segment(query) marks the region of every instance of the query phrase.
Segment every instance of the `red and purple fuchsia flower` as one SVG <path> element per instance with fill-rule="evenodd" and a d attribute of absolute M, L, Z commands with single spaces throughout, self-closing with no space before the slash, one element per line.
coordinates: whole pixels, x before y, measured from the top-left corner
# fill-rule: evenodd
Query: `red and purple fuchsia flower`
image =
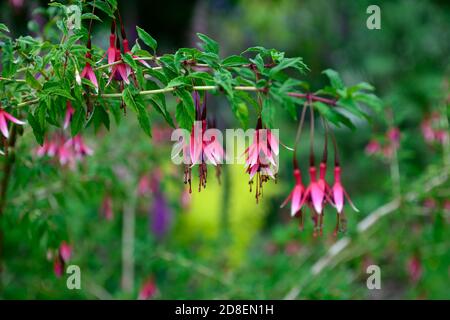
<path fill-rule="evenodd" d="M 224 151 L 219 137 L 212 128 L 208 129 L 207 115 L 206 100 L 206 96 L 203 97 L 203 103 L 200 102 L 200 96 L 198 92 L 194 92 L 193 94 L 195 106 L 195 119 L 190 136 L 189 143 L 183 146 L 183 151 L 184 155 L 187 155 L 187 163 L 185 165 L 184 178 L 184 182 L 189 184 L 189 192 L 192 192 L 191 184 L 192 178 L 192 167 L 198 164 L 199 168 L 199 185 L 198 189 L 200 192 L 202 188 L 206 188 L 207 178 L 207 164 L 211 164 L 219 170 L 218 176 L 220 172 L 220 165 L 222 164 L 224 157 Z"/>
<path fill-rule="evenodd" d="M 257 123 L 256 129 L 252 143 L 244 152 L 245 157 L 246 171 L 249 175 L 250 192 L 252 192 L 252 185 L 255 183 L 255 194 L 257 203 L 263 194 L 263 183 L 267 182 L 271 178 L 276 181 L 277 171 L 278 165 L 276 160 L 279 152 L 279 143 L 277 138 L 273 132 L 269 129 L 263 129 L 262 120 L 259 116 Z M 254 182 L 256 176 L 256 183 Z"/>
<path fill-rule="evenodd" d="M 297 132 L 295 143 L 293 158 L 293 173 L 295 181 L 294 188 L 280 207 L 284 207 L 290 200 L 291 204 L 291 216 L 300 219 L 300 228 L 302 231 L 304 222 L 303 211 L 303 206 L 308 206 L 311 212 L 311 218 L 314 223 L 314 237 L 323 233 L 324 210 L 327 203 L 336 209 L 337 220 L 334 235 L 339 231 L 345 230 L 344 199 L 346 198 L 356 212 L 357 211 L 350 199 L 341 182 L 341 169 L 339 161 L 336 141 L 325 119 L 321 118 L 325 132 L 325 138 L 324 149 L 322 159 L 319 165 L 319 177 L 317 180 L 317 170 L 315 165 L 314 148 L 313 144 L 314 134 L 314 112 L 312 103 L 309 100 L 303 109 Z M 310 122 L 310 144 L 309 171 L 310 181 L 307 187 L 303 186 L 301 171 L 297 159 L 297 148 L 299 144 L 306 111 L 309 105 L 311 119 Z M 328 134 L 332 137 L 334 149 L 335 164 L 334 173 L 334 183 L 331 187 L 326 180 L 328 153 Z"/>

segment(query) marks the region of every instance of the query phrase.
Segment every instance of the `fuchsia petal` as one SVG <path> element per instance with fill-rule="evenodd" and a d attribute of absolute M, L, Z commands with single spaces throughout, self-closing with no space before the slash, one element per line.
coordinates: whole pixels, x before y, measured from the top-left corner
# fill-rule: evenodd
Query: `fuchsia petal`
<path fill-rule="evenodd" d="M 343 192 L 344 191 L 345 196 L 347 199 L 350 205 L 353 209 L 354 211 L 359 212 L 359 208 L 358 210 L 355 205 L 353 203 L 348 194 L 345 190 L 344 188 Z"/>
<path fill-rule="evenodd" d="M 294 192 L 293 190 L 283 202 L 280 206 L 280 208 L 282 208 L 286 206 L 288 202 L 292 199 L 293 193 Z"/>
<path fill-rule="evenodd" d="M 12 122 L 16 124 L 23 125 L 26 123 L 24 122 L 20 120 L 19 120 L 10 114 L 4 111 L 3 110 L 3 114 L 5 118 Z"/>
<path fill-rule="evenodd" d="M 278 155 L 279 151 L 279 143 L 277 137 L 270 131 L 268 137 L 269 139 L 269 143 L 271 148 L 276 155 Z"/>
<path fill-rule="evenodd" d="M 259 166 L 257 165 L 255 165 L 249 168 L 250 177 L 249 175 L 249 180 L 253 180 L 252 179 L 257 172 Z"/>
<path fill-rule="evenodd" d="M 312 183 L 311 186 L 311 197 L 312 203 L 316 212 L 321 215 L 323 209 L 324 191 L 317 183 Z"/>
<path fill-rule="evenodd" d="M 344 191 L 341 184 L 336 182 L 332 189 L 332 194 L 334 203 L 338 213 L 342 213 L 343 208 L 344 204 Z"/>
<path fill-rule="evenodd" d="M 4 136 L 5 138 L 9 138 L 9 132 L 7 126 L 6 120 L 4 116 L 5 112 L 4 111 L 0 111 L 0 130 Z"/>
<path fill-rule="evenodd" d="M 108 64 L 111 64 L 115 62 L 115 48 L 111 47 L 109 48 L 108 48 L 107 52 L 108 60 Z"/>
<path fill-rule="evenodd" d="M 126 66 L 124 64 L 120 64 L 117 69 L 123 81 L 127 84 L 131 83 L 130 82 L 128 78 L 128 72 Z"/>
<path fill-rule="evenodd" d="M 87 75 L 88 75 L 90 81 L 93 83 L 97 90 L 98 90 L 98 84 L 96 76 L 93 70 L 92 69 L 91 67 L 88 71 Z"/>
<path fill-rule="evenodd" d="M 302 207 L 300 206 L 302 198 L 303 192 L 303 187 L 300 185 L 298 185 L 294 187 L 292 199 L 291 208 L 291 215 L 293 218 L 300 209 Z"/>

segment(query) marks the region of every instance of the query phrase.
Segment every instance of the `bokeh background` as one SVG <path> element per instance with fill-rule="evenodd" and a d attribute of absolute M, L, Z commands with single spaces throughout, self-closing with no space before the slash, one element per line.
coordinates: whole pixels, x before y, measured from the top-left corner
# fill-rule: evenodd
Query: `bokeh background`
<path fill-rule="evenodd" d="M 448 1 L 422 1 L 236 0 L 160 1 L 128 0 L 118 2 L 131 39 L 136 37 L 134 25 L 142 27 L 159 41 L 159 55 L 197 44 L 196 32 L 205 33 L 220 43 L 222 55 L 238 54 L 250 46 L 275 47 L 290 56 L 302 56 L 311 70 L 304 78 L 318 89 L 327 82 L 322 70 L 332 68 L 339 71 L 348 85 L 364 81 L 373 84 L 384 103 L 384 113 L 373 113 L 371 123 L 354 119 L 357 130 L 335 129 L 343 170 L 343 182 L 361 212 L 346 210 L 348 230 L 334 238 L 335 213 L 330 209 L 325 210 L 325 229 L 322 237 L 314 238 L 312 222 L 307 218 L 304 231 L 299 231 L 298 222 L 289 218 L 289 209 L 278 208 L 293 186 L 290 150 L 281 149 L 279 183 L 268 182 L 263 199 L 257 204 L 249 189 L 242 164 L 222 167 L 221 185 L 216 180 L 211 166 L 206 190 L 189 194 L 183 182 L 183 169 L 170 162 L 170 129 L 155 115 L 153 121 L 153 139 L 147 138 L 132 117 L 123 118 L 118 125 L 112 120 L 110 131 L 90 129 L 84 136 L 95 153 L 72 169 L 62 167 L 49 159 L 36 157 L 37 144 L 29 131 L 20 142 L 2 225 L 4 232 L 4 251 L 0 298 L 11 299 L 229 299 L 450 299 L 450 255 L 450 185 L 448 181 L 450 160 L 448 119 L 449 107 L 450 5 Z M 45 1 L 3 0 L 0 4 L 0 19 L 16 37 L 29 34 L 38 36 L 46 22 Z M 82 290 L 67 290 L 65 273 L 61 276 L 54 264 L 55 254 L 63 241 L 71 247 L 70 263 L 81 267 Z M 207 104 L 220 129 L 238 127 L 225 99 L 212 97 Z M 296 124 L 281 110 L 274 121 L 283 143 L 293 146 Z M 368 30 L 366 7 L 376 3 L 381 7 L 382 30 Z M 96 46 L 108 48 L 109 23 L 95 23 L 93 41 Z M 373 264 L 381 268 L 381 290 L 368 290 L 366 268 Z M 307 143 L 300 148 L 300 167 L 307 170 Z M 249 127 L 254 126 L 255 116 L 250 114 Z M 323 142 L 319 134 L 316 143 L 318 150 Z M 174 111 L 175 103 L 168 103 L 170 110 Z"/>

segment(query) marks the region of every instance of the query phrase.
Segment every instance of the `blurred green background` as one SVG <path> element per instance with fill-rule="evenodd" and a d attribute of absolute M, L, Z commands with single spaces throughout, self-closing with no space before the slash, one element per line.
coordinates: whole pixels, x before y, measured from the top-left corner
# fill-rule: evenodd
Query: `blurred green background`
<path fill-rule="evenodd" d="M 30 130 L 20 142 L 2 225 L 4 232 L 4 256 L 0 299 L 134 299 L 138 298 L 173 299 L 450 299 L 450 255 L 450 184 L 448 180 L 450 160 L 448 129 L 449 104 L 450 6 L 449 1 L 372 1 L 278 0 L 118 1 L 131 38 L 135 37 L 134 25 L 144 28 L 159 42 L 159 53 L 174 52 L 178 47 L 196 46 L 195 32 L 204 33 L 219 41 L 222 55 L 237 54 L 251 46 L 275 47 L 290 56 L 302 56 L 311 70 L 304 78 L 318 88 L 327 82 L 322 70 L 332 68 L 339 71 L 348 85 L 365 80 L 374 85 L 385 106 L 385 114 L 374 114 L 370 123 L 354 119 L 358 130 L 335 129 L 343 170 L 343 182 L 361 212 L 346 211 L 348 224 L 346 233 L 334 237 L 335 214 L 331 208 L 325 211 L 325 228 L 323 237 L 314 238 L 312 221 L 306 218 L 304 231 L 299 232 L 297 220 L 291 220 L 289 210 L 278 208 L 293 186 L 291 152 L 282 147 L 278 183 L 268 182 L 259 205 L 249 191 L 243 165 L 223 166 L 220 186 L 214 176 L 214 168 L 210 166 L 207 189 L 198 194 L 196 187 L 190 196 L 183 182 L 183 169 L 170 162 L 170 131 L 155 114 L 153 121 L 153 139 L 147 138 L 132 117 L 124 117 L 118 126 L 112 122 L 110 132 L 92 129 L 84 137 L 95 153 L 73 169 L 63 168 L 47 158 L 38 158 L 33 151 L 37 146 Z M 45 23 L 45 11 L 37 9 L 47 2 L 8 0 L 0 3 L 0 21 L 6 24 L 15 36 L 38 33 Z M 67 290 L 66 275 L 58 277 L 54 271 L 54 256 L 63 240 L 73 248 L 70 263 L 81 267 L 82 290 Z M 225 99 L 212 96 L 208 103 L 210 114 L 215 113 L 219 129 L 238 127 Z M 275 124 L 285 145 L 293 146 L 296 125 L 284 111 L 279 111 Z M 381 9 L 382 30 L 368 30 L 366 7 L 377 3 Z M 366 267 L 373 264 L 381 268 L 381 290 L 368 290 Z M 96 23 L 93 42 L 104 49 L 108 46 L 109 25 Z M 400 130 L 399 148 L 389 149 L 390 140 L 386 135 L 393 127 Z M 307 143 L 300 148 L 300 166 L 307 171 Z M 427 138 L 425 132 L 429 122 L 433 132 L 440 132 L 440 138 Z M 375 221 L 366 230 L 359 224 L 369 216 Z M 378 146 L 372 155 L 366 147 L 371 140 Z M 345 247 L 334 255 L 338 240 Z M 318 151 L 323 142 L 318 135 L 316 145 Z M 250 128 L 257 122 L 250 114 Z M 176 103 L 168 103 L 173 112 Z"/>

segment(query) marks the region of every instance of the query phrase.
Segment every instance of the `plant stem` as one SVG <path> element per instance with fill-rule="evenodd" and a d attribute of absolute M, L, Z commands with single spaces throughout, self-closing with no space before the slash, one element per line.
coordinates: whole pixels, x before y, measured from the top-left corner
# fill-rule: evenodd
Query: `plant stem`
<path fill-rule="evenodd" d="M 134 191 L 129 197 L 129 201 L 125 205 L 123 211 L 122 236 L 122 268 L 121 285 L 123 290 L 127 293 L 131 293 L 134 288 L 134 246 L 135 226 L 135 222 L 136 196 Z"/>

